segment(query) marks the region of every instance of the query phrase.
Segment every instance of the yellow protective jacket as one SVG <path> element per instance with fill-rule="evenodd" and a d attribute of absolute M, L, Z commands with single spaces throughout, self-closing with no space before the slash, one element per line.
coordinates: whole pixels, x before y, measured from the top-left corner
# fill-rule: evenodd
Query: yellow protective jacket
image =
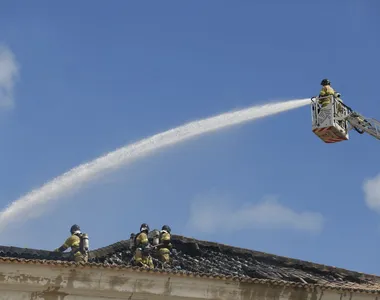
<path fill-rule="evenodd" d="M 335 91 L 331 86 L 327 85 L 328 86 L 323 86 L 320 92 L 319 97 L 324 97 L 331 96 L 337 97 L 338 92 L 337 94 Z M 328 98 L 320 99 L 319 102 L 322 106 L 323 107 L 327 106 L 330 102 L 330 97 Z M 343 102 L 341 99 L 339 100 Z"/>
<path fill-rule="evenodd" d="M 135 242 L 136 248 L 140 248 L 144 249 L 149 243 L 148 236 L 145 232 L 140 232 L 137 236 Z"/>
<path fill-rule="evenodd" d="M 172 247 L 171 241 L 171 237 L 170 233 L 165 230 L 162 230 L 160 233 L 160 244 L 163 245 L 159 248 L 159 252 L 162 253 L 170 253 L 170 250 Z"/>
<path fill-rule="evenodd" d="M 320 92 L 319 97 L 324 97 L 330 95 L 335 95 L 335 91 L 334 90 L 331 86 L 327 85 L 328 86 L 323 86 Z"/>
<path fill-rule="evenodd" d="M 69 248 L 71 248 L 71 252 L 74 254 L 80 250 L 80 237 L 75 234 L 72 234 L 71 236 L 67 238 L 63 245 L 56 249 L 54 250 L 57 252 L 63 252 Z"/>

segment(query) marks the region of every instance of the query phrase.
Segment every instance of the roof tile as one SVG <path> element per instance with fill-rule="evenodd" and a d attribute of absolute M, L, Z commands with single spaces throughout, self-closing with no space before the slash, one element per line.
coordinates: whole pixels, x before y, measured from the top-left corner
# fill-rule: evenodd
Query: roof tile
<path fill-rule="evenodd" d="M 136 271 L 169 274 L 180 276 L 203 277 L 244 282 L 254 282 L 264 284 L 294 286 L 307 288 L 338 289 L 380 294 L 380 278 L 376 276 L 313 263 L 230 246 L 211 242 L 197 240 L 173 235 L 172 240 L 174 248 L 172 256 L 173 261 L 170 267 L 165 267 L 154 259 L 157 267 L 152 270 L 130 265 L 132 254 L 129 248 L 129 241 L 121 241 L 105 247 L 90 252 L 90 263 L 77 263 L 68 261 L 68 254 L 63 254 L 42 250 L 0 246 L 0 261 L 18 263 L 36 263 L 40 264 L 97 268 L 130 269 Z"/>

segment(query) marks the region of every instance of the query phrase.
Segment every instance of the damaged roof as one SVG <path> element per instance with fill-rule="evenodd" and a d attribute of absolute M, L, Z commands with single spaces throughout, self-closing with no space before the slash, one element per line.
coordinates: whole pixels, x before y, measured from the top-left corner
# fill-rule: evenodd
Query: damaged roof
<path fill-rule="evenodd" d="M 173 261 L 169 267 L 162 266 L 158 261 L 154 260 L 156 269 L 149 272 L 161 272 L 182 275 L 229 279 L 247 282 L 254 282 L 269 283 L 277 285 L 306 287 L 310 288 L 317 287 L 328 289 L 351 290 L 351 291 L 380 294 L 380 277 L 329 266 L 274 255 L 212 242 L 198 240 L 176 235 L 172 235 L 173 252 L 172 257 Z M 93 267 L 125 268 L 138 269 L 142 268 L 131 266 L 130 261 L 133 255 L 129 248 L 129 240 L 124 240 L 102 248 L 91 251 L 89 261 L 86 265 Z M 0 261 L 10 261 L 17 262 L 21 260 L 25 262 L 69 265 L 84 265 L 68 262 L 68 253 L 63 254 L 42 250 L 0 246 Z"/>

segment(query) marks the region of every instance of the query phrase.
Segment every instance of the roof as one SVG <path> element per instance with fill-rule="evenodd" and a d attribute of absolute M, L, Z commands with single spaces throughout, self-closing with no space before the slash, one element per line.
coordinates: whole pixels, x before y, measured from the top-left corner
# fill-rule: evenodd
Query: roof
<path fill-rule="evenodd" d="M 85 264 L 69 262 L 67 253 L 63 254 L 42 250 L 12 247 L 0 246 L 0 262 L 27 263 L 82 267 L 124 269 L 157 273 L 157 272 L 181 276 L 196 276 L 228 280 L 235 280 L 245 282 L 267 283 L 279 286 L 294 286 L 312 289 L 317 288 L 380 294 L 380 277 L 300 260 L 270 254 L 211 242 L 198 240 L 176 235 L 172 235 L 172 241 L 174 250 L 172 255 L 173 261 L 169 267 L 165 267 L 155 260 L 156 268 L 152 270 L 145 270 L 139 267 L 132 267 L 130 263 L 132 256 L 127 239 L 102 248 L 91 251 L 89 262 Z"/>

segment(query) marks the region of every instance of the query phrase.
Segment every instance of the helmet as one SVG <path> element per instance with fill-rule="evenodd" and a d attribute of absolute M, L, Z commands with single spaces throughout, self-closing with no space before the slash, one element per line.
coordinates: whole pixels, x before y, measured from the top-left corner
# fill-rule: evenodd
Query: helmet
<path fill-rule="evenodd" d="M 169 234 L 171 231 L 171 230 L 170 226 L 166 225 L 164 225 L 163 227 L 162 225 L 162 230 L 166 230 Z"/>
<path fill-rule="evenodd" d="M 149 232 L 149 225 L 145 223 L 141 224 L 140 228 L 140 232 L 145 231 Z"/>
<path fill-rule="evenodd" d="M 321 82 L 321 84 L 322 86 L 329 85 L 331 84 L 329 80 L 330 79 L 323 79 Z"/>
<path fill-rule="evenodd" d="M 79 225 L 75 224 L 73 225 L 72 226 L 70 230 L 71 234 L 72 234 L 76 231 L 80 231 L 80 229 Z"/>

